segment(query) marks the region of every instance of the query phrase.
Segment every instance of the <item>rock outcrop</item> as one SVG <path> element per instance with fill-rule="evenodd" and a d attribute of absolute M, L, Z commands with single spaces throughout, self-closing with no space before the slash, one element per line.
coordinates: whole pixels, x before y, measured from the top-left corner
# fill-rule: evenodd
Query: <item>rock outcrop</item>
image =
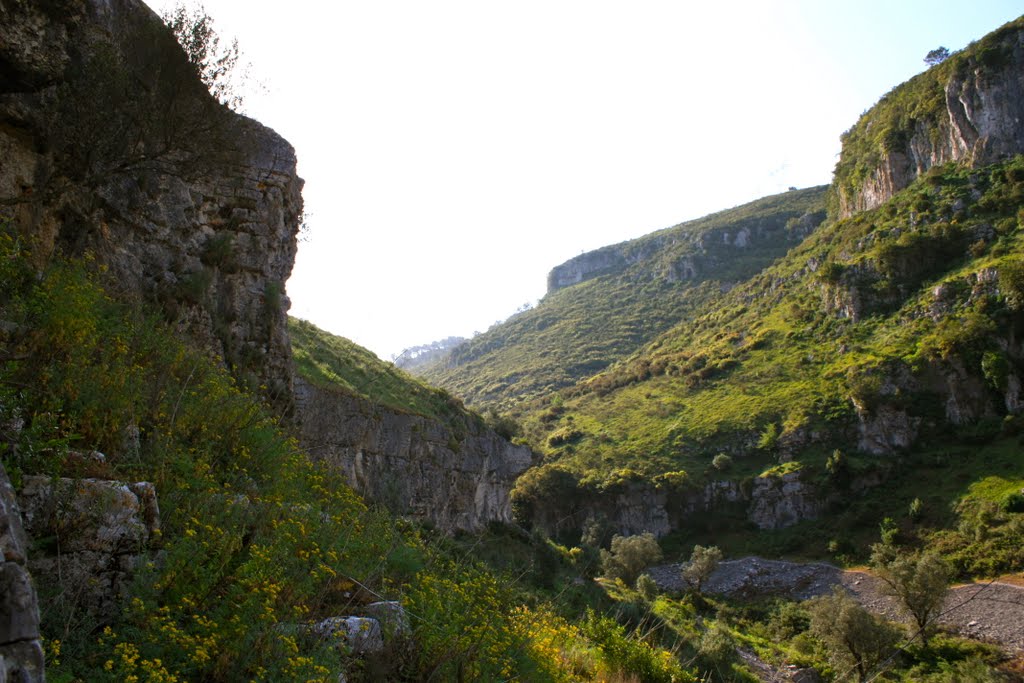
<path fill-rule="evenodd" d="M 802 214 L 780 210 L 777 214 L 753 218 L 741 215 L 730 221 L 729 212 L 724 212 L 653 233 L 644 237 L 584 253 L 553 268 L 548 275 L 547 288 L 548 294 L 599 276 L 622 271 L 633 266 L 641 266 L 637 276 L 660 278 L 670 282 L 695 281 L 717 277 L 716 270 L 735 259 L 739 253 L 766 246 L 794 245 L 813 231 L 824 219 L 824 212 L 814 211 Z M 706 224 L 724 219 L 722 226 L 707 231 Z M 821 191 L 813 188 L 803 192 L 812 193 Z"/>
<path fill-rule="evenodd" d="M 155 487 L 149 482 L 132 483 L 94 479 L 78 479 L 26 476 L 18 496 L 28 536 L 42 546 L 27 563 L 31 573 L 46 585 L 59 588 L 60 594 L 53 599 L 73 611 L 101 621 L 113 617 L 121 604 L 143 554 L 159 536 L 160 518 Z"/>
<path fill-rule="evenodd" d="M 302 208 L 301 187 L 293 148 L 272 131 L 231 111 L 212 99 L 170 34 L 141 0 L 86 0 L 50 3 L 18 2 L 5 4 L 0 35 L 0 210 L 30 242 L 38 266 L 56 252 L 72 255 L 92 254 L 111 272 L 111 281 L 128 296 L 141 295 L 162 305 L 181 329 L 223 357 L 238 377 L 264 389 L 279 405 L 291 398 L 290 352 L 286 330 L 284 284 L 292 269 Z M 118 88 L 121 77 L 133 83 L 130 89 Z"/>
<path fill-rule="evenodd" d="M 710 514 L 728 514 L 743 517 L 761 529 L 782 529 L 804 521 L 816 519 L 824 510 L 826 502 L 825 493 L 808 484 L 803 473 L 798 470 L 779 475 L 764 475 L 747 482 L 724 480 L 710 481 L 700 487 L 659 487 L 648 482 L 634 481 L 615 486 L 612 490 L 581 496 L 574 508 L 535 506 L 530 521 L 553 536 L 568 528 L 585 526 L 596 521 L 618 535 L 633 535 L 648 532 L 660 537 L 693 523 L 693 519 Z"/>
<path fill-rule="evenodd" d="M 847 133 L 836 175 L 840 215 L 844 217 L 879 206 L 933 166 L 954 162 L 978 166 L 992 163 L 1024 152 L 1024 22 L 1017 20 L 888 94 Z M 914 104 L 913 111 L 904 116 L 899 110 L 908 100 Z"/>
<path fill-rule="evenodd" d="M 511 521 L 510 491 L 515 479 L 532 464 L 532 453 L 527 447 L 514 445 L 466 415 L 458 419 L 457 426 L 417 415 L 398 413 L 344 393 L 318 388 L 296 377 L 296 409 L 300 439 L 312 455 L 344 473 L 353 487 L 367 498 L 381 503 L 398 513 L 429 521 L 445 531 L 477 531 L 490 521 Z"/>
<path fill-rule="evenodd" d="M 824 501 L 821 494 L 805 483 L 798 470 L 778 476 L 761 476 L 754 479 L 747 515 L 749 520 L 760 529 L 779 529 L 788 527 L 801 521 L 816 519 L 824 508 Z"/>
<path fill-rule="evenodd" d="M 23 525 L 21 512 L 10 479 L 0 463 L 0 681 L 39 683 L 44 680 L 44 658 L 40 637 L 40 614 L 37 594 L 27 568 L 28 556 L 28 541 Z"/>

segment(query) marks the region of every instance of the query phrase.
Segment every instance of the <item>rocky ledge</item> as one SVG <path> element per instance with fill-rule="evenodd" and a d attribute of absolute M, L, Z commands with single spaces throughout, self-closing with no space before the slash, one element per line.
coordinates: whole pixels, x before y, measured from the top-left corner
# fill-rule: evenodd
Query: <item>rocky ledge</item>
<path fill-rule="evenodd" d="M 381 503 L 395 512 L 428 521 L 446 531 L 477 531 L 490 521 L 510 522 L 512 517 L 509 493 L 516 478 L 534 462 L 528 447 L 514 445 L 468 418 L 456 428 L 422 416 L 392 411 L 345 393 L 318 388 L 296 377 L 296 413 L 298 417 L 300 439 L 311 455 L 344 473 L 353 487 L 368 499 Z"/>

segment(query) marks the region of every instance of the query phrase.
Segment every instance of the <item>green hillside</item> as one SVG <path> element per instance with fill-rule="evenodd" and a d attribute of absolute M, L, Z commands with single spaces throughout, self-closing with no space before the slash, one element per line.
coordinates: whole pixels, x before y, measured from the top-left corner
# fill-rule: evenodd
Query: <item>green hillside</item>
<path fill-rule="evenodd" d="M 698 681 L 697 668 L 609 617 L 559 602 L 576 573 L 546 541 L 496 529 L 464 545 L 368 506 L 338 474 L 310 459 L 257 395 L 247 393 L 209 353 L 179 338 L 157 310 L 117 298 L 118 287 L 94 261 L 55 258 L 40 272 L 17 234 L 0 222 L 0 320 L 0 462 L 16 489 L 27 475 L 152 482 L 159 497 L 160 533 L 133 551 L 141 558 L 134 578 L 117 595 L 118 611 L 98 617 L 86 596 L 47 576 L 37 578 L 47 681 L 319 681 L 523 680 L 538 681 L 601 680 L 633 675 L 664 681 Z M 425 389 L 369 357 L 369 352 L 294 320 L 297 355 L 316 350 L 315 359 L 300 359 L 311 381 L 336 381 L 339 391 L 357 391 L 382 404 L 412 410 L 439 408 L 442 393 Z M 324 618 L 346 614 L 368 600 L 398 600 L 409 615 L 411 634 L 377 655 L 361 656 L 336 638 L 319 637 L 311 625 Z M 74 543 L 80 527 L 73 510 L 55 512 L 51 536 L 35 539 L 34 555 Z M 602 610 L 615 605 L 601 590 L 574 588 L 572 595 Z M 491 566 L 478 557 L 499 542 L 503 558 Z M 394 405 L 403 385 L 411 401 Z M 134 446 L 123 438 L 127 430 L 137 435 Z M 100 449 L 103 459 L 82 457 Z"/>
<path fill-rule="evenodd" d="M 348 393 L 397 411 L 411 413 L 442 420 L 462 410 L 461 405 L 446 392 L 428 385 L 391 364 L 380 360 L 375 354 L 343 337 L 331 334 L 304 320 L 289 317 L 288 328 L 296 370 L 299 376 L 314 385 Z"/>
<path fill-rule="evenodd" d="M 787 471 L 803 468 L 827 478 L 826 460 L 839 448 L 854 467 L 889 470 L 894 461 L 876 458 L 859 446 L 861 417 L 888 411 L 904 414 L 913 425 L 913 451 L 974 460 L 977 446 L 1015 437 L 1020 419 L 1007 413 L 1007 391 L 1024 366 L 1016 339 L 1024 324 L 1024 252 L 1020 207 L 1024 197 L 1024 157 L 981 169 L 942 167 L 927 175 L 881 208 L 824 226 L 772 267 L 693 315 L 692 320 L 667 332 L 639 352 L 573 387 L 538 401 L 523 413 L 528 439 L 543 451 L 549 466 L 573 473 L 580 495 L 596 494 L 623 479 L 656 483 L 667 473 L 684 473 L 689 484 L 720 478 L 741 479 L 777 469 L 781 458 Z M 1024 484 L 1024 472 L 1018 467 L 1004 476 L 1004 494 Z M 724 473 L 711 464 L 717 454 L 727 454 L 732 462 Z M 951 390 L 959 406 L 959 414 L 950 414 Z M 906 481 L 919 492 L 920 478 Z M 1002 568 L 1018 567 L 1019 558 Z"/>
<path fill-rule="evenodd" d="M 475 406 L 509 409 L 521 400 L 547 395 L 592 375 L 633 352 L 664 331 L 691 317 L 693 312 L 721 297 L 723 290 L 749 278 L 800 242 L 824 217 L 825 187 L 817 187 L 768 197 L 599 251 L 612 252 L 616 264 L 575 285 L 551 291 L 536 307 L 522 313 L 453 349 L 446 358 L 416 372 L 432 383 L 445 388 Z"/>

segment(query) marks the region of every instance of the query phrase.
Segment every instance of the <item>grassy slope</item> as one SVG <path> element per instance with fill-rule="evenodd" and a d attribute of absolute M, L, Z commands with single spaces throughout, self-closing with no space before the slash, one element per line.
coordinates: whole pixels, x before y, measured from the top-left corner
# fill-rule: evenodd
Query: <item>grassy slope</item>
<path fill-rule="evenodd" d="M 754 455 L 753 445 L 769 424 L 789 433 L 802 424 L 825 424 L 850 418 L 850 397 L 870 370 L 894 360 L 912 367 L 941 352 L 944 344 L 957 344 L 959 331 L 941 322 L 983 316 L 1004 333 L 1008 330 L 1006 299 L 972 300 L 968 277 L 987 268 L 1008 269 L 1022 255 L 1017 211 L 1024 188 L 1024 163 L 1020 159 L 977 172 L 946 168 L 915 184 L 884 207 L 823 228 L 769 269 L 694 314 L 693 318 L 665 333 L 641 351 L 555 398 L 559 420 L 551 420 L 538 404 L 531 413 L 537 443 L 571 419 L 586 437 L 551 453 L 592 467 L 605 458 L 635 462 L 637 458 L 661 458 L 665 465 L 694 467 L 720 449 Z M 946 315 L 930 318 L 934 287 L 946 282 L 955 299 Z M 860 318 L 855 322 L 834 310 L 833 299 L 860 301 Z M 974 190 L 983 194 L 971 207 L 954 209 Z M 915 228 L 907 226 L 914 213 Z"/>
<path fill-rule="evenodd" d="M 797 218 L 823 211 L 825 188 L 818 187 L 771 196 L 618 245 L 633 261 L 630 265 L 547 295 L 537 307 L 516 316 L 451 351 L 447 359 L 419 372 L 429 381 L 452 391 L 472 405 L 495 406 L 507 410 L 519 401 L 549 394 L 602 370 L 616 360 L 634 352 L 662 332 L 688 318 L 695 309 L 720 297 L 722 285 L 744 281 L 797 244 L 801 236 L 794 226 Z M 744 228 L 764 231 L 764 237 L 746 249 L 724 244 L 724 233 L 734 236 Z M 695 278 L 676 282 L 666 275 L 674 264 L 685 259 L 697 266 Z"/>
<path fill-rule="evenodd" d="M 853 396 L 865 401 L 894 401 L 924 420 L 924 437 L 918 448 L 924 459 L 958 457 L 955 489 L 948 487 L 949 470 L 929 467 L 884 472 L 908 488 L 886 489 L 841 515 L 840 534 L 866 528 L 871 536 L 884 514 L 904 514 L 908 502 L 929 488 L 938 492 L 928 507 L 943 509 L 967 496 L 977 477 L 1000 476 L 1000 496 L 1024 482 L 1021 466 L 990 473 L 986 454 L 976 445 L 999 437 L 1001 426 L 1009 441 L 992 443 L 993 453 L 1015 448 L 1017 420 L 995 418 L 953 428 L 945 421 L 941 396 L 930 389 L 928 379 L 935 370 L 960 365 L 972 376 L 985 377 L 984 362 L 1011 369 L 1021 362 L 1000 340 L 1012 339 L 1021 323 L 1012 282 L 1024 258 L 1024 239 L 1018 210 L 1024 197 L 1024 157 L 983 169 L 939 168 L 879 209 L 824 226 L 778 263 L 651 343 L 645 349 L 559 395 L 535 402 L 524 414 L 527 437 L 543 451 L 547 462 L 557 462 L 590 481 L 614 481 L 627 468 L 649 479 L 666 472 L 686 470 L 691 479 L 754 476 L 776 465 L 781 446 L 801 434 L 818 434 L 798 452 L 801 464 L 828 484 L 824 464 L 834 449 L 842 449 L 855 467 L 875 468 L 880 460 L 855 456 Z M 821 554 L 828 540 L 804 528 L 792 535 L 776 534 L 777 545 Z M 917 380 L 916 387 L 885 397 L 886 381 L 905 372 Z M 838 314 L 835 300 L 858 300 L 861 314 L 856 321 Z M 995 270 L 1000 288 L 975 289 L 975 273 Z M 719 451 L 732 455 L 734 465 L 725 473 L 709 465 Z M 750 544 L 752 536 L 740 532 L 736 547 Z M 943 285 L 942 310 L 936 308 L 935 290 Z M 757 542 L 769 548 L 773 534 L 761 535 Z M 983 561 L 975 556 L 962 562 L 963 569 Z M 935 512 L 935 527 L 952 521 Z M 711 525 L 719 535 L 729 524 Z M 814 535 L 816 545 L 800 545 Z"/>
<path fill-rule="evenodd" d="M 288 325 L 296 371 L 303 379 L 319 387 L 345 392 L 399 412 L 412 413 L 444 421 L 458 413 L 465 413 L 460 403 L 443 390 L 431 387 L 390 363 L 380 360 L 375 354 L 343 337 L 331 334 L 304 320 L 290 318 Z"/>

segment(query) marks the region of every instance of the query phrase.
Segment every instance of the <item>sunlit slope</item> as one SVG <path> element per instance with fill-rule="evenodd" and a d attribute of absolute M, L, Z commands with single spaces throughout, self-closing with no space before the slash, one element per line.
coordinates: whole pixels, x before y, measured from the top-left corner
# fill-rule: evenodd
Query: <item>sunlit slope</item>
<path fill-rule="evenodd" d="M 664 331 L 692 317 L 694 310 L 720 298 L 723 292 L 755 275 L 806 237 L 824 217 L 825 187 L 816 187 L 776 195 L 581 256 L 559 268 L 578 267 L 587 271 L 579 283 L 552 289 L 536 308 L 523 312 L 452 350 L 446 358 L 419 372 L 431 383 L 444 387 L 473 405 L 509 409 L 521 401 L 547 395 L 592 375 L 632 353 Z"/>
<path fill-rule="evenodd" d="M 623 467 L 649 478 L 671 470 L 703 475 L 716 453 L 728 453 L 741 470 L 760 471 L 783 457 L 822 458 L 834 448 L 883 454 L 934 440 L 967 441 L 997 434 L 1009 409 L 1018 401 L 1021 351 L 1016 340 L 1024 326 L 1024 261 L 1020 230 L 1021 204 L 1024 199 L 1024 158 L 978 169 L 938 167 L 878 209 L 824 225 L 770 268 L 724 295 L 693 308 L 688 318 L 627 359 L 575 386 L 544 398 L 526 412 L 530 440 L 546 451 L 546 457 L 589 477 L 614 476 Z M 891 415 L 887 433 L 877 421 Z"/>

